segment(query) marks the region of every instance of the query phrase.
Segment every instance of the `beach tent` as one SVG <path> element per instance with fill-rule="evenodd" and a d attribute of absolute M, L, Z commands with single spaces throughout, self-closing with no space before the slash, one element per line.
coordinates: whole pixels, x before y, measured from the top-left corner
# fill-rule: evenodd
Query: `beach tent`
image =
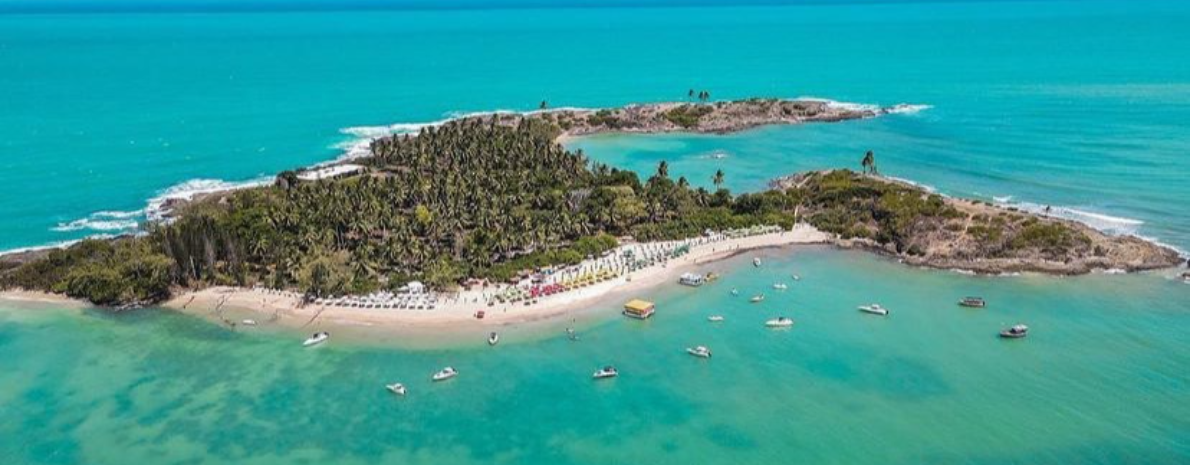
<path fill-rule="evenodd" d="M 420 294 L 425 292 L 425 286 L 422 282 L 418 281 L 410 281 L 406 286 L 406 287 L 410 293 Z"/>

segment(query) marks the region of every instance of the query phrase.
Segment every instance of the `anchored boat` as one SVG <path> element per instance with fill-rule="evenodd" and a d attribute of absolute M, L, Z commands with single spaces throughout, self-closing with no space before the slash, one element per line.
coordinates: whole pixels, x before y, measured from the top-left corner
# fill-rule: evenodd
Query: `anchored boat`
<path fill-rule="evenodd" d="M 750 299 L 751 304 L 752 303 L 757 303 L 762 302 L 765 298 L 766 297 L 762 294 L 759 294 L 754 296 Z"/>
<path fill-rule="evenodd" d="M 765 324 L 768 327 L 772 328 L 791 327 L 794 323 L 793 319 L 784 316 L 771 319 L 766 321 Z"/>
<path fill-rule="evenodd" d="M 308 347 L 320 344 L 328 340 L 330 336 L 330 332 L 317 332 L 312 335 L 303 342 L 303 347 Z"/>
<path fill-rule="evenodd" d="M 711 322 L 720 322 L 724 321 L 724 317 L 721 315 L 713 315 L 706 318 Z"/>
<path fill-rule="evenodd" d="M 618 376 L 618 372 L 614 367 L 609 365 L 602 368 L 594 372 L 593 377 L 595 379 L 599 379 L 612 378 Z"/>
<path fill-rule="evenodd" d="M 969 296 L 964 298 L 958 302 L 959 305 L 965 307 L 978 308 L 982 308 L 986 306 L 986 301 L 980 297 Z"/>
<path fill-rule="evenodd" d="M 493 346 L 497 344 L 499 341 L 499 335 L 495 332 L 491 332 L 488 339 L 488 343 Z"/>
<path fill-rule="evenodd" d="M 884 316 L 888 315 L 889 311 L 878 304 L 874 304 L 866 305 L 859 306 L 858 309 L 863 312 L 873 314 Z"/>
<path fill-rule="evenodd" d="M 1017 324 L 1007 329 L 1003 330 L 999 333 L 1000 337 L 1005 338 L 1022 338 L 1026 337 L 1029 329 L 1026 325 L 1022 324 Z"/>
<path fill-rule="evenodd" d="M 702 358 L 710 358 L 712 354 L 709 348 L 700 345 L 692 348 L 689 347 L 685 349 L 690 355 Z"/>
<path fill-rule="evenodd" d="M 679 282 L 680 284 L 692 287 L 698 287 L 702 285 L 706 282 L 704 276 L 698 274 L 692 273 L 683 273 L 679 278 Z"/>
<path fill-rule="evenodd" d="M 386 389 L 394 394 L 404 396 L 406 393 L 406 387 L 401 383 L 395 383 L 386 385 Z"/>
<path fill-rule="evenodd" d="M 439 381 L 443 381 L 457 376 L 458 372 L 452 367 L 447 366 L 432 376 L 432 381 L 438 382 Z"/>

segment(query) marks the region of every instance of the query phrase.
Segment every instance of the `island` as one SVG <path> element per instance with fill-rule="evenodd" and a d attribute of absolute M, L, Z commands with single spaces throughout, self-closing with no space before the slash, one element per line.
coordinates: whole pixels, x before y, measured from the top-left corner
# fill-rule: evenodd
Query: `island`
<path fill-rule="evenodd" d="M 841 170 L 793 174 L 776 180 L 763 192 L 733 194 L 716 178 L 714 190 L 695 187 L 685 178 L 671 176 L 665 161 L 645 175 L 589 161 L 581 151 L 568 151 L 559 139 L 612 131 L 650 132 L 731 132 L 768 124 L 830 122 L 875 117 L 897 109 L 854 108 L 815 100 L 752 99 L 728 102 L 646 104 L 606 110 L 557 110 L 468 116 L 410 134 L 376 139 L 368 157 L 322 168 L 281 172 L 271 186 L 221 192 L 174 204 L 167 220 L 146 225 L 144 234 L 107 240 L 86 240 L 67 248 L 0 260 L 0 288 L 57 294 L 119 309 L 160 303 L 235 323 L 222 313 L 229 308 L 247 308 L 299 327 L 317 319 L 373 324 L 497 324 L 540 319 L 672 279 L 699 266 L 757 248 L 812 243 L 860 248 L 896 257 L 908 264 L 986 273 L 1033 272 L 1076 275 L 1097 269 L 1144 270 L 1174 266 L 1182 260 L 1174 250 L 1137 238 L 1106 235 L 1077 223 L 940 195 L 875 174 L 865 158 L 865 173 Z"/>

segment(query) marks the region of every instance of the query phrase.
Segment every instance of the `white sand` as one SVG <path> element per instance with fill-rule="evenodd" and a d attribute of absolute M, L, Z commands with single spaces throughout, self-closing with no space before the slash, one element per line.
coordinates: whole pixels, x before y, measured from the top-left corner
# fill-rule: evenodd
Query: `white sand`
<path fill-rule="evenodd" d="M 507 303 L 488 306 L 486 297 L 492 290 L 474 290 L 444 295 L 434 310 L 354 308 L 315 304 L 300 305 L 300 295 L 293 293 L 276 294 L 252 289 L 229 287 L 215 287 L 182 294 L 165 303 L 166 307 L 228 323 L 240 323 L 244 319 L 253 319 L 262 325 L 273 325 L 290 328 L 365 327 L 420 330 L 437 333 L 460 330 L 472 333 L 479 329 L 493 330 L 499 327 L 555 319 L 565 316 L 575 317 L 577 313 L 596 305 L 618 309 L 619 305 L 608 305 L 615 297 L 625 301 L 633 297 L 648 298 L 648 289 L 662 283 L 675 280 L 680 274 L 698 266 L 733 256 L 744 251 L 795 244 L 825 243 L 831 236 L 806 225 L 800 225 L 790 231 L 724 240 L 694 247 L 688 254 L 665 263 L 643 268 L 607 281 L 567 292 L 540 298 L 533 304 Z M 479 310 L 485 311 L 485 319 L 477 319 L 474 314 Z"/>

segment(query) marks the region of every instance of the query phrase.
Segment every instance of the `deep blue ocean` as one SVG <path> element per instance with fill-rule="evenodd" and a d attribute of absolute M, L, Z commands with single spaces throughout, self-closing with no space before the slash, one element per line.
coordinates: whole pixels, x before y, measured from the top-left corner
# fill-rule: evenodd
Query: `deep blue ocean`
<path fill-rule="evenodd" d="M 532 110 L 544 99 L 554 106 L 597 107 L 684 99 L 688 88 L 710 90 L 714 99 L 809 96 L 866 105 L 925 104 L 924 111 L 845 123 L 763 128 L 731 135 L 603 135 L 569 142 L 599 161 L 649 172 L 662 160 L 700 186 L 721 168 L 734 192 L 762 189 L 770 178 L 802 170 L 855 166 L 866 150 L 875 150 L 881 171 L 949 194 L 1053 211 L 1114 233 L 1141 235 L 1187 250 L 1190 240 L 1190 1 L 818 2 L 738 6 L 725 2 L 649 3 L 641 7 L 553 8 L 541 2 L 484 6 L 472 1 L 336 8 L 323 3 L 254 2 L 252 8 L 189 1 L 158 11 L 145 1 L 0 1 L 0 251 L 134 231 L 164 198 L 269 180 L 276 171 L 334 160 L 364 139 L 473 111 Z M 766 252 L 766 268 L 752 269 L 745 257 L 715 265 L 724 282 L 694 291 L 667 285 L 655 291 L 660 315 L 642 327 L 610 316 L 585 326 L 581 345 L 560 338 L 430 350 L 344 343 L 298 352 L 298 334 L 243 335 L 191 317 L 151 309 L 122 315 L 0 301 L 0 463 L 434 463 L 1183 464 L 1190 460 L 1190 287 L 1165 272 L 1133 275 L 978 277 L 914 269 L 861 253 L 811 248 Z M 759 308 L 734 301 L 725 289 L 762 290 L 794 272 L 805 278 Z M 613 361 L 626 373 L 618 381 L 593 385 L 587 378 L 592 368 Z M 1033 336 L 1005 344 L 994 337 L 1001 325 L 1030 322 Z M 800 321 L 789 333 L 765 332 L 759 323 L 781 312 Z M 446 363 L 465 373 L 451 384 L 432 386 L 423 378 Z M 864 318 L 854 307 L 875 300 L 895 310 L 889 319 Z M 983 294 L 994 304 L 982 312 L 958 309 L 955 298 Z M 717 356 L 707 364 L 680 351 L 698 343 L 711 345 Z M 412 395 L 392 400 L 380 386 L 405 379 Z M 708 312 L 727 313 L 727 326 L 707 327 Z"/>

